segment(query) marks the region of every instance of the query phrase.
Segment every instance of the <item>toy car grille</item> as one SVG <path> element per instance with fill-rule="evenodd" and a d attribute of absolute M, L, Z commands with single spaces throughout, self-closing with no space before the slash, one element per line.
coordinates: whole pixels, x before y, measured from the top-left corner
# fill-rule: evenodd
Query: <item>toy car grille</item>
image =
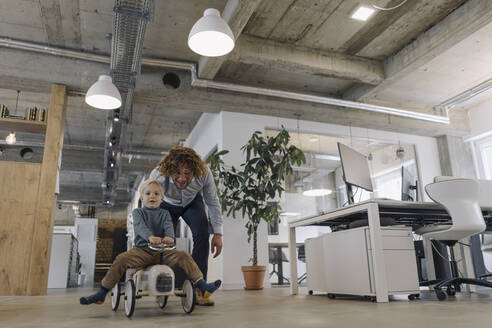
<path fill-rule="evenodd" d="M 156 282 L 156 290 L 159 292 L 170 292 L 172 289 L 172 284 L 173 280 L 171 275 L 165 274 L 161 274 L 157 277 Z"/>

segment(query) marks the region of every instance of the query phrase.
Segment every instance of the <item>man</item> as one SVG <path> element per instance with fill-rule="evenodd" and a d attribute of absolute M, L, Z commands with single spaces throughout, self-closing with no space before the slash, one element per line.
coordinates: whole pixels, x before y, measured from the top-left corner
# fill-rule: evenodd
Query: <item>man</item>
<path fill-rule="evenodd" d="M 150 173 L 150 178 L 158 180 L 162 184 L 164 191 L 164 200 L 159 207 L 169 211 L 172 217 L 175 231 L 180 217 L 182 217 L 192 231 L 193 243 L 193 249 L 192 256 L 206 280 L 208 268 L 209 247 L 215 259 L 222 252 L 222 227 L 223 219 L 215 185 L 211 171 L 192 148 L 175 146 L 161 160 L 158 166 Z M 197 289 L 197 305 L 214 305 L 213 300 L 205 298 Z M 204 202 L 207 204 L 211 227 L 209 232 L 209 223 L 205 209 Z M 211 243 L 209 244 L 209 233 L 214 233 Z"/>

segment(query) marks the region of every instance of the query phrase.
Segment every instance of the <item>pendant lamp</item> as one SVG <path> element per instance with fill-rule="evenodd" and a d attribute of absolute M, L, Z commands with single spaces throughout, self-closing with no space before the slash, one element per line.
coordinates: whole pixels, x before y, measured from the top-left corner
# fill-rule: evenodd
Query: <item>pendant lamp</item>
<path fill-rule="evenodd" d="M 220 16 L 220 12 L 216 9 L 210 8 L 204 11 L 204 15 L 194 24 L 189 34 L 188 41 L 188 45 L 192 51 L 200 55 L 210 57 L 216 57 L 225 55 L 234 49 L 234 37 L 232 32 L 226 21 Z"/>
<path fill-rule="evenodd" d="M 112 82 L 111 76 L 105 75 L 100 75 L 98 80 L 90 87 L 86 94 L 85 98 L 85 102 L 89 105 L 98 109 L 111 110 L 121 107 L 122 102 L 120 93 L 116 87 Z"/>

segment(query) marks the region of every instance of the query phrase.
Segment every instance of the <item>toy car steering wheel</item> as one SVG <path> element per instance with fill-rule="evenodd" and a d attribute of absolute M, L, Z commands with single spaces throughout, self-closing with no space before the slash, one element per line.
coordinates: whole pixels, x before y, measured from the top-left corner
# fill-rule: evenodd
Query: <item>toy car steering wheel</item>
<path fill-rule="evenodd" d="M 159 252 L 163 252 L 167 250 L 172 250 L 176 249 L 176 246 L 173 244 L 167 244 L 161 243 L 157 245 L 153 245 L 149 243 L 148 246 L 151 250 Z"/>

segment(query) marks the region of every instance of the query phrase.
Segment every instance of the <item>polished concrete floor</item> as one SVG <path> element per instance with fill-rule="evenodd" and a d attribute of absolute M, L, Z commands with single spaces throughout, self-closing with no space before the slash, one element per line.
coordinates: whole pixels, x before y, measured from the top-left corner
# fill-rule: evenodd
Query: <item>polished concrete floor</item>
<path fill-rule="evenodd" d="M 486 291 L 470 294 L 464 293 L 445 301 L 438 301 L 433 294 L 423 293 L 421 300 L 409 301 L 404 297 L 398 297 L 387 303 L 375 304 L 361 298 L 349 297 L 339 298 L 332 300 L 323 295 L 307 296 L 306 289 L 301 289 L 300 296 L 290 296 L 288 288 L 274 288 L 261 291 L 219 291 L 214 295 L 215 307 L 196 307 L 194 312 L 189 315 L 184 314 L 178 297 L 170 297 L 168 304 L 164 310 L 159 309 L 152 297 L 143 297 L 137 301 L 135 312 L 131 320 L 126 318 L 122 305 L 117 312 L 112 312 L 109 297 L 103 305 L 80 306 L 78 300 L 80 296 L 87 295 L 89 291 L 80 289 L 66 290 L 51 290 L 46 297 L 0 297 L 0 327 L 10 328 L 25 327 L 69 327 L 73 328 L 106 327 L 131 328 L 172 327 L 190 328 L 207 327 L 211 328 L 272 327 L 445 327 L 489 327 L 492 321 L 492 292 Z"/>

